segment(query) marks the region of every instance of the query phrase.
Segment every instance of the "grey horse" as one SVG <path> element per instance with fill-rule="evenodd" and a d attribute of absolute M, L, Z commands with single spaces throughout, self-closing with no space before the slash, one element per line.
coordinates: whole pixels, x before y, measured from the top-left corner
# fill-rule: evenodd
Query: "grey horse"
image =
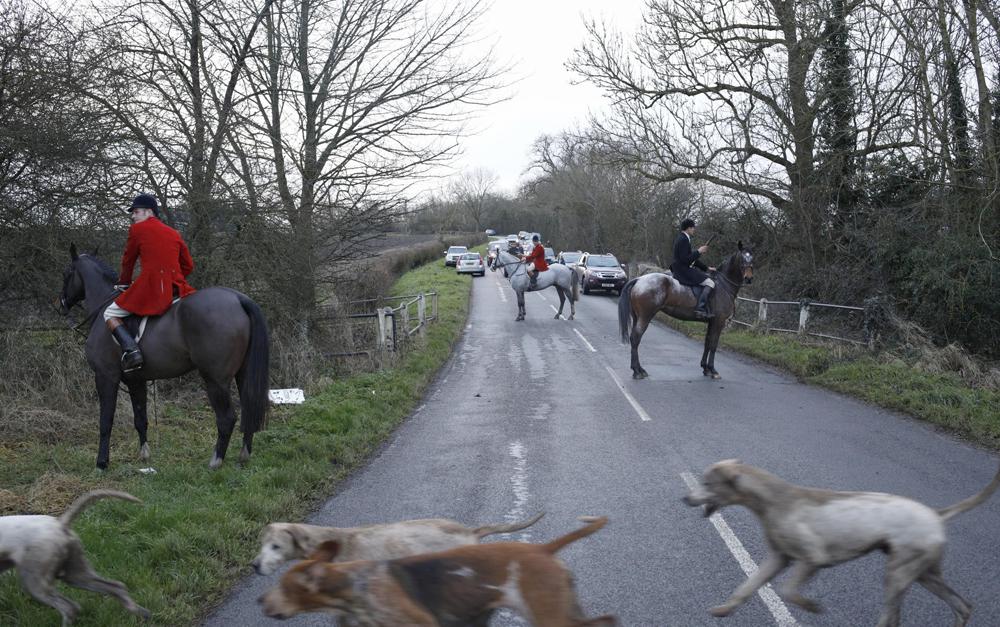
<path fill-rule="evenodd" d="M 505 251 L 499 250 L 495 261 L 492 267 L 494 271 L 499 267 L 503 267 L 506 271 L 510 283 L 517 296 L 518 308 L 518 314 L 514 321 L 522 321 L 525 317 L 525 311 L 524 292 L 529 291 L 536 291 L 555 286 L 560 300 L 558 311 L 554 317 L 558 319 L 562 314 L 565 302 L 568 296 L 571 310 L 569 320 L 575 319 L 575 304 L 579 298 L 579 279 L 576 273 L 563 264 L 551 264 L 548 270 L 540 273 L 537 280 L 537 286 L 534 290 L 530 289 L 530 277 L 528 276 L 525 262 Z"/>
<path fill-rule="evenodd" d="M 261 430 L 268 402 L 269 346 L 266 322 L 260 308 L 246 295 L 228 288 L 214 287 L 200 290 L 176 303 L 163 315 L 149 319 L 141 340 L 145 363 L 141 369 L 123 374 L 120 364 L 121 350 L 105 327 L 102 313 L 118 293 L 113 287 L 118 275 L 105 262 L 91 255 L 77 253 L 75 245 L 70 247 L 71 262 L 65 271 L 59 303 L 64 314 L 81 301 L 89 316 L 78 326 L 90 328 L 85 347 L 86 359 L 94 371 L 100 406 L 100 436 L 96 467 L 106 469 L 109 463 L 109 445 L 120 382 L 125 382 L 130 395 L 135 427 L 139 435 L 140 457 L 145 460 L 150 454 L 147 438 L 147 381 L 177 377 L 196 369 L 204 381 L 210 404 L 216 415 L 218 438 L 209 467 L 216 468 L 222 464 L 235 426 L 235 417 L 230 395 L 230 386 L 234 377 L 239 391 L 243 440 L 240 461 L 246 461 L 251 453 L 254 433 Z"/>

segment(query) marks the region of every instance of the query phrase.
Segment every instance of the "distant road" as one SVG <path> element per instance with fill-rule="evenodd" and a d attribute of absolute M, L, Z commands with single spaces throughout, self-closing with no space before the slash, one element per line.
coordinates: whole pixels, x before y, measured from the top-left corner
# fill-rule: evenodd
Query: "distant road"
<path fill-rule="evenodd" d="M 550 539 L 578 526 L 577 515 L 609 515 L 609 526 L 559 553 L 575 574 L 584 609 L 591 615 L 614 612 L 625 626 L 874 625 L 880 612 L 885 558 L 879 553 L 819 573 L 804 590 L 827 610 L 818 616 L 785 606 L 773 596 L 756 596 L 726 619 L 712 619 L 706 609 L 723 601 L 766 554 L 757 519 L 744 509 L 723 509 L 722 524 L 714 524 L 680 502 L 689 482 L 714 461 L 736 457 L 797 483 L 837 489 L 884 491 L 910 496 L 936 507 L 948 505 L 980 490 L 996 472 L 996 456 L 938 433 L 916 421 L 813 386 L 726 351 L 716 355 L 721 382 L 700 375 L 701 344 L 655 323 L 645 334 L 640 354 L 651 378 L 632 381 L 627 347 L 618 343 L 615 298 L 583 296 L 574 322 L 554 320 L 555 291 L 527 294 L 527 321 L 515 324 L 516 298 L 500 274 L 475 279 L 469 324 L 451 359 L 421 405 L 371 463 L 351 478 L 308 522 L 347 526 L 422 517 L 448 517 L 473 525 L 523 518 L 543 509 L 547 516 L 514 539 L 536 542 Z M 1000 497 L 951 521 L 944 571 L 948 583 L 973 604 L 972 626 L 1000 624 Z M 248 576 L 205 625 L 272 625 L 260 612 L 255 599 L 277 579 Z M 944 603 L 916 585 L 905 598 L 903 624 L 918 626 L 952 625 L 951 612 Z M 314 616 L 284 621 L 286 625 L 330 625 L 328 617 Z M 504 614 L 493 625 L 525 624 Z"/>

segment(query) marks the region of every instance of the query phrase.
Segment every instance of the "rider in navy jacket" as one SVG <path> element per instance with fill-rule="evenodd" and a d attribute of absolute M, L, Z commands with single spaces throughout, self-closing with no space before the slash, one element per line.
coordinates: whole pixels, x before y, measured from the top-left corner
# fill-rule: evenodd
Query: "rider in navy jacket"
<path fill-rule="evenodd" d="M 691 237 L 695 231 L 695 221 L 687 217 L 681 224 L 681 231 L 674 242 L 673 253 L 673 261 L 670 267 L 673 275 L 681 284 L 691 286 L 705 286 L 699 297 L 695 312 L 699 317 L 710 318 L 714 315 L 707 309 L 708 299 L 715 286 L 714 282 L 706 272 L 715 270 L 700 260 L 701 255 L 707 252 L 707 246 L 703 245 L 696 250 L 692 248 Z"/>

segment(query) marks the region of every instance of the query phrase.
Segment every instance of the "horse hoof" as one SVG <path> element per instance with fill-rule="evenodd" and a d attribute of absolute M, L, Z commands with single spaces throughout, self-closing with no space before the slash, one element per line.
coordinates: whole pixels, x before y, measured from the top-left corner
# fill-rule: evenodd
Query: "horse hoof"
<path fill-rule="evenodd" d="M 250 453 L 245 445 L 244 445 L 241 450 L 239 457 L 239 461 L 242 463 L 246 463 L 250 457 Z"/>
<path fill-rule="evenodd" d="M 569 318 L 567 319 L 571 320 L 574 320 L 575 318 L 575 314 L 571 314 Z"/>
<path fill-rule="evenodd" d="M 633 378 L 636 379 L 644 379 L 648 377 L 648 373 L 647 372 L 643 370 L 644 371 L 634 371 L 633 374 Z"/>
<path fill-rule="evenodd" d="M 711 372 L 706 369 L 707 370 L 703 370 L 703 376 L 707 377 L 711 376 Z"/>
<path fill-rule="evenodd" d="M 107 469 L 109 465 L 109 461 L 104 461 L 98 460 L 96 464 L 96 466 L 98 469 L 103 471 Z"/>
<path fill-rule="evenodd" d="M 720 374 L 716 372 L 711 374 L 711 378 L 717 380 L 722 378 Z"/>
<path fill-rule="evenodd" d="M 559 319 L 561 316 L 561 314 L 557 313 L 554 317 L 554 319 Z"/>
<path fill-rule="evenodd" d="M 140 449 L 140 458 L 144 461 L 149 460 L 151 455 L 150 450 L 148 443 L 144 443 Z"/>
<path fill-rule="evenodd" d="M 213 457 L 209 465 L 209 469 L 217 469 L 221 466 L 223 462 L 223 458 L 222 458 L 217 455 L 213 455 Z"/>

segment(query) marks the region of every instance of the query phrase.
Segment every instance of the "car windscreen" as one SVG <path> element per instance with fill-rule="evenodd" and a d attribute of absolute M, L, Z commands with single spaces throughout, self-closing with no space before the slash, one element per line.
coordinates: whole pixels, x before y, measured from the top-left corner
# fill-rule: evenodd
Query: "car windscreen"
<path fill-rule="evenodd" d="M 466 247 L 449 247 L 448 252 L 449 254 L 460 253 L 464 253 L 467 249 Z"/>
<path fill-rule="evenodd" d="M 612 256 L 609 255 L 605 256 L 590 256 L 587 261 L 587 267 L 618 267 L 618 261 Z"/>
<path fill-rule="evenodd" d="M 564 252 L 562 255 L 562 260 L 566 263 L 575 263 L 579 261 L 582 257 L 582 253 L 568 253 Z"/>
<path fill-rule="evenodd" d="M 461 257 L 462 260 L 478 260 L 479 258 L 479 254 L 477 253 L 469 253 L 467 254 L 463 254 Z"/>
<path fill-rule="evenodd" d="M 555 254 L 554 255 L 554 251 L 552 248 L 546 247 L 545 249 L 544 247 L 545 255 L 548 258 L 554 258 Z"/>

